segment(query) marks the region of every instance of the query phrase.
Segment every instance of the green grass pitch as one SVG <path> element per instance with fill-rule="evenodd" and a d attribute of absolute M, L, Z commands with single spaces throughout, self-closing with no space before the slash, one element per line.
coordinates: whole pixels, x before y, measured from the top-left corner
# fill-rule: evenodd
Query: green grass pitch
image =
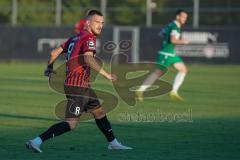
<path fill-rule="evenodd" d="M 58 120 L 54 115 L 54 105 L 65 97 L 57 93 L 49 88 L 46 78 L 42 76 L 45 63 L 8 63 L 0 62 L 0 160 L 21 160 L 25 159 L 34 160 L 42 159 L 47 160 L 57 160 L 64 159 L 73 160 L 77 159 L 98 160 L 123 160 L 127 159 L 132 160 L 148 160 L 157 159 L 167 160 L 174 159 L 185 160 L 189 159 L 220 160 L 240 160 L 240 65 L 189 65 L 189 74 L 186 78 L 185 82 L 180 91 L 181 95 L 187 100 L 184 102 L 174 102 L 169 99 L 168 95 L 145 99 L 144 103 L 139 103 L 134 107 L 130 107 L 121 101 L 118 107 L 107 115 L 112 123 L 115 134 L 122 143 L 133 147 L 133 150 L 125 151 L 108 151 L 105 139 L 98 129 L 93 121 L 85 122 L 81 122 L 74 131 L 66 134 L 44 143 L 42 147 L 43 153 L 37 154 L 31 152 L 25 149 L 25 141 L 39 134 Z M 103 78 L 99 77 L 96 83 L 96 87 L 108 91 L 113 91 L 111 84 Z M 171 69 L 163 78 L 171 82 L 173 78 L 175 71 Z M 153 119 L 149 122 L 141 122 L 141 116 L 148 116 Z M 185 114 L 185 119 L 173 119 L 174 115 L 182 115 Z M 156 117 L 159 113 L 162 117 Z"/>

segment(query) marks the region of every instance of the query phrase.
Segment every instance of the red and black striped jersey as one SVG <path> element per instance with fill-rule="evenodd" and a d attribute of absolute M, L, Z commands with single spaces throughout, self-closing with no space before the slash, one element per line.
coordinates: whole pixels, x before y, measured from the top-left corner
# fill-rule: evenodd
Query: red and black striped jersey
<path fill-rule="evenodd" d="M 65 42 L 61 45 L 62 48 L 64 53 L 66 53 L 66 74 L 65 85 L 69 86 L 90 87 L 90 66 L 87 65 L 84 60 L 83 54 L 88 51 L 94 52 L 94 56 L 96 53 L 96 37 L 92 34 L 87 31 L 81 31 L 80 33 L 75 36 L 72 37 Z"/>

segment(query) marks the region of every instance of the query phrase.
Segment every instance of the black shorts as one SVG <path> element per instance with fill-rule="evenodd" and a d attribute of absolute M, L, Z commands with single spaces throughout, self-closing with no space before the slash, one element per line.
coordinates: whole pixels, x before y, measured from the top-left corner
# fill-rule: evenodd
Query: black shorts
<path fill-rule="evenodd" d="M 78 118 L 82 113 L 91 111 L 100 107 L 100 103 L 93 89 L 89 88 L 85 88 L 72 86 L 64 86 L 65 93 L 68 100 L 66 109 L 65 118 Z"/>

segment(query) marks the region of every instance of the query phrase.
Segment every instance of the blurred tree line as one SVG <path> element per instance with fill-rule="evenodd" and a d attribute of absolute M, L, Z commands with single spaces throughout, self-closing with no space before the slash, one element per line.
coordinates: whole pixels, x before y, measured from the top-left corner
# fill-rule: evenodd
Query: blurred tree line
<path fill-rule="evenodd" d="M 240 25 L 240 0 L 200 0 L 200 25 Z M 145 25 L 146 19 L 146 0 L 107 0 L 107 15 L 106 20 L 107 24 L 112 25 Z M 56 0 L 18 0 L 18 15 L 17 17 L 18 25 L 55 25 L 55 16 Z M 187 10 L 190 14 L 188 24 L 192 25 L 193 0 L 151 0 L 157 5 L 152 11 L 153 20 L 153 25 L 161 25 L 167 23 L 173 19 L 176 10 L 180 8 Z M 91 8 L 100 9 L 100 0 L 62 0 L 62 25 L 73 25 L 77 21 L 84 16 L 85 11 Z M 0 24 L 11 24 L 11 12 L 12 0 L 0 0 Z"/>

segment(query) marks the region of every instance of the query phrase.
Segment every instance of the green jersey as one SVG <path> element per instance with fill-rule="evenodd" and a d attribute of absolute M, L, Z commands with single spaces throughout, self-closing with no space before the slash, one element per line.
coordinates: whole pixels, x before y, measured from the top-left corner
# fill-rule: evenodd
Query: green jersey
<path fill-rule="evenodd" d="M 177 40 L 178 39 L 180 38 L 180 27 L 178 26 L 176 21 L 172 21 L 174 22 L 168 24 L 161 32 L 162 32 L 163 36 L 162 48 L 160 52 L 162 54 L 175 54 L 175 49 L 174 51 L 175 45 L 176 44 L 171 43 L 171 39 L 170 41 L 171 36 L 175 36 Z"/>

